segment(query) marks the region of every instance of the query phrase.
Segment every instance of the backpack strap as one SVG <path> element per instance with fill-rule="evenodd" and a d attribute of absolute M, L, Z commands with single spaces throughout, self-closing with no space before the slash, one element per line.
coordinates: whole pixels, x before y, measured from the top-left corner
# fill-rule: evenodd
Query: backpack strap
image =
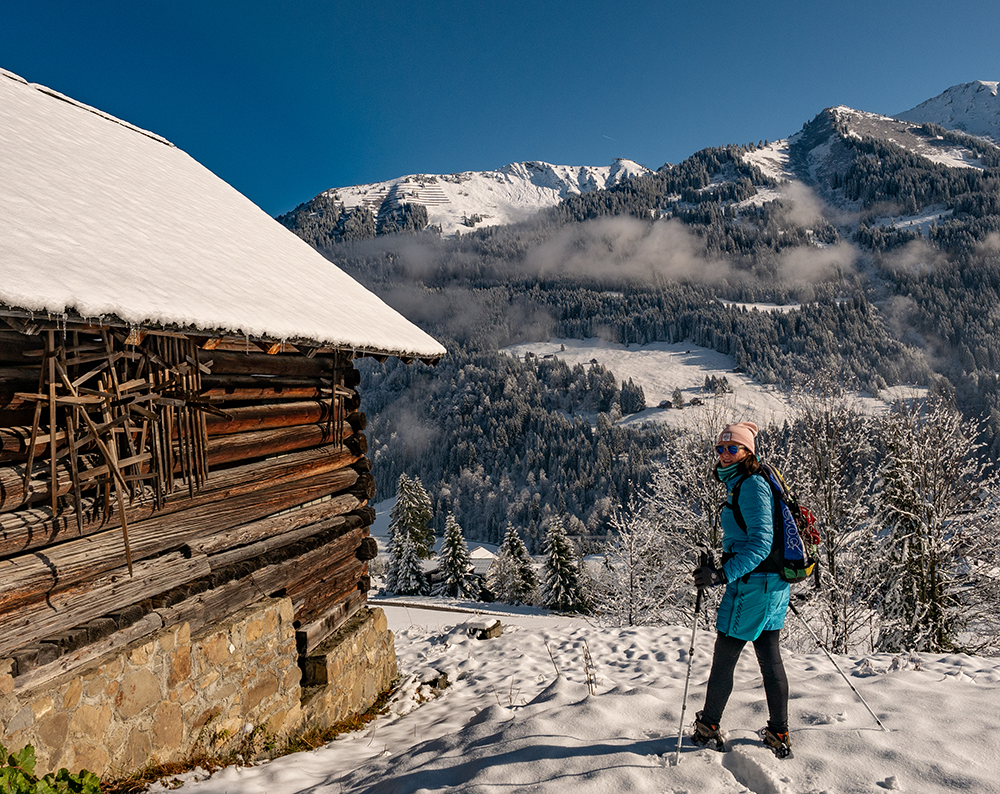
<path fill-rule="evenodd" d="M 776 513 L 772 518 L 772 540 L 770 552 L 755 569 L 742 578 L 746 581 L 751 573 L 776 572 L 780 570 L 779 558 L 780 550 L 775 529 Z M 747 527 L 745 519 L 739 506 L 739 494 L 743 483 L 753 474 L 749 474 L 740 478 L 734 485 L 732 491 L 732 503 L 724 501 L 723 506 L 731 509 L 738 526 L 746 533 Z M 775 511 L 780 511 L 779 497 L 774 493 L 773 486 L 765 472 L 755 472 L 764 479 L 772 493 Z"/>

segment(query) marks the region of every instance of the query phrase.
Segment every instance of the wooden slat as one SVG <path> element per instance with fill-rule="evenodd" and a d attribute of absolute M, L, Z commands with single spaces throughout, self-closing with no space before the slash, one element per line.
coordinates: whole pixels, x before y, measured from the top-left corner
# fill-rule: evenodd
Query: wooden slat
<path fill-rule="evenodd" d="M 244 406 L 225 409 L 225 416 L 214 415 L 205 417 L 208 435 L 214 436 L 295 426 L 326 423 L 329 413 L 329 404 L 316 400 Z"/>
<path fill-rule="evenodd" d="M 333 472 L 355 464 L 359 456 L 329 447 L 320 447 L 292 453 L 281 458 L 241 465 L 214 473 L 209 485 L 192 499 L 169 494 L 158 508 L 154 495 L 140 499 L 127 509 L 128 520 L 133 523 L 148 519 L 156 515 L 164 517 L 179 511 L 210 504 L 266 487 L 279 487 L 309 476 Z M 0 514 L 0 558 L 54 543 L 76 535 L 75 517 L 67 510 L 53 523 L 50 511 L 29 509 L 9 514 Z M 107 518 L 84 516 L 84 534 L 91 534 L 103 530 L 107 525 Z M 71 521 L 74 532 L 69 531 Z"/>
<path fill-rule="evenodd" d="M 211 555 L 213 568 L 283 546 L 299 538 L 291 535 L 304 530 L 303 538 L 322 529 L 317 526 L 320 522 L 325 524 L 333 521 L 330 526 L 344 522 L 342 516 L 356 507 L 357 499 L 347 494 L 347 497 L 335 496 L 330 499 L 276 516 L 268 516 L 261 520 L 240 525 L 224 533 L 218 533 L 191 541 L 190 546 L 193 551 Z M 223 553 L 237 549 L 229 555 Z M 330 488 L 338 488 L 335 483 Z"/>
<path fill-rule="evenodd" d="M 300 655 L 307 655 L 313 651 L 326 639 L 344 624 L 366 604 L 367 600 L 366 594 L 356 589 L 330 606 L 313 620 L 300 626 L 296 631 L 296 643 Z M 322 683 L 309 674 L 310 664 L 306 663 L 306 677 L 301 681 L 302 686 L 309 686 Z"/>
<path fill-rule="evenodd" d="M 133 525 L 130 529 L 130 546 L 133 559 L 140 559 L 179 547 L 204 534 L 206 527 L 219 532 L 329 494 L 329 475 L 320 475 L 299 480 L 290 485 L 262 490 L 208 504 L 173 515 L 155 517 Z M 117 567 L 121 554 L 113 536 L 121 529 L 110 529 L 47 548 L 41 553 L 30 552 L 0 561 L 0 615 L 57 588 L 74 584 Z"/>
<path fill-rule="evenodd" d="M 26 674 L 17 676 L 14 680 L 15 691 L 34 690 L 55 678 L 88 662 L 101 658 L 102 656 L 161 630 L 165 625 L 159 613 L 154 612 L 147 615 L 137 622 L 99 641 L 59 657 L 56 661 L 33 670 Z"/>
<path fill-rule="evenodd" d="M 43 599 L 24 604 L 14 612 L 5 615 L 0 624 L 0 657 L 21 646 L 82 624 L 211 573 L 207 555 L 187 556 L 180 552 L 173 552 L 150 560 L 136 562 L 131 578 L 125 565 L 94 578 L 50 592 Z"/>

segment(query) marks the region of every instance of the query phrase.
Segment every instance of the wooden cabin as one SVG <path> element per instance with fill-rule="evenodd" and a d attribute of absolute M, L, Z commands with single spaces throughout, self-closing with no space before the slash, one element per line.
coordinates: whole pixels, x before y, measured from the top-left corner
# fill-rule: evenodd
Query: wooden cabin
<path fill-rule="evenodd" d="M 377 551 L 369 532 L 374 494 L 355 362 L 361 355 L 433 362 L 445 353 L 441 346 L 179 149 L 159 137 L 0 70 L 0 459 L 0 741 L 11 750 L 32 743 L 44 768 L 66 767 L 125 773 L 156 759 L 163 762 L 221 750 L 228 744 L 285 735 L 309 723 L 330 723 L 368 707 L 396 674 L 392 640 L 380 611 L 367 609 L 367 562 Z"/>

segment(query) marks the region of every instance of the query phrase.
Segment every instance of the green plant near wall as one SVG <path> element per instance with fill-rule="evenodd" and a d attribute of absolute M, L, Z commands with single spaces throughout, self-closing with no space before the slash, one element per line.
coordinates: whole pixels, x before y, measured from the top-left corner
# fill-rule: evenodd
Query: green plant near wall
<path fill-rule="evenodd" d="M 66 768 L 39 778 L 35 775 L 36 760 L 34 747 L 29 744 L 16 753 L 10 754 L 6 748 L 0 743 L 0 756 L 3 760 L 3 764 L 0 768 L 0 794 L 100 794 L 100 780 L 95 774 L 83 769 L 77 774 L 70 773 Z"/>

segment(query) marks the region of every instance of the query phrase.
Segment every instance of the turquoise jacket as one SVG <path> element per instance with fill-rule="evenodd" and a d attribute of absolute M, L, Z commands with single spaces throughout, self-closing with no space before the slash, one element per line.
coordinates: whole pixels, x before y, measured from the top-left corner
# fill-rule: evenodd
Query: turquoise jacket
<path fill-rule="evenodd" d="M 790 585 L 776 573 L 752 573 L 770 552 L 773 538 L 773 497 L 770 487 L 762 476 L 747 476 L 740 488 L 739 506 L 747 527 L 746 531 L 740 528 L 731 509 L 724 507 L 721 516 L 723 535 L 722 548 L 728 559 L 722 566 L 728 582 L 717 616 L 716 629 L 729 636 L 749 641 L 756 640 L 764 630 L 783 629 L 790 593 Z M 727 486 L 727 503 L 732 503 L 734 486 L 743 476 L 737 463 L 717 470 L 720 478 Z"/>

